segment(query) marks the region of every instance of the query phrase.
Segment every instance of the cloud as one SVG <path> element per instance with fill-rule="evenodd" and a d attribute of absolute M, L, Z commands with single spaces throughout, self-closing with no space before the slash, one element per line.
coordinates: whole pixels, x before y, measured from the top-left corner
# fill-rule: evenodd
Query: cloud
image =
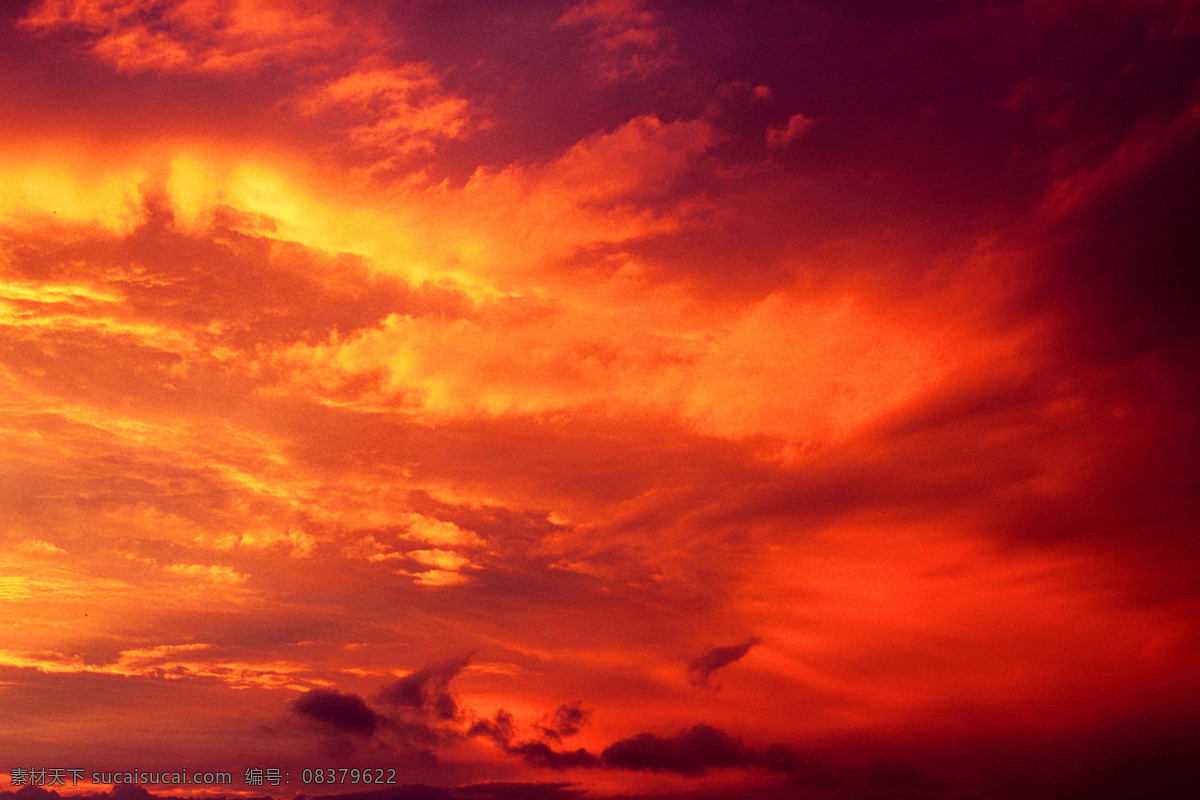
<path fill-rule="evenodd" d="M 528 741 L 509 746 L 506 752 L 521 756 L 527 764 L 537 767 L 561 770 L 576 768 L 590 768 L 600 766 L 601 760 L 582 747 L 572 751 L 563 751 L 555 750 L 543 742 Z"/>
<path fill-rule="evenodd" d="M 476 720 L 467 730 L 467 736 L 486 737 L 508 754 L 518 756 L 527 764 L 534 767 L 561 770 L 577 768 L 592 768 L 601 766 L 601 759 L 583 748 L 578 748 L 572 751 L 558 750 L 541 741 L 529 740 L 517 742 L 515 721 L 512 714 L 500 708 L 491 720 L 485 719 Z M 588 715 L 576 704 L 572 706 L 560 706 L 550 717 L 558 727 L 554 729 L 536 725 L 536 729 L 543 735 L 558 741 L 564 736 L 572 735 Z"/>
<path fill-rule="evenodd" d="M 52 543 L 41 540 L 24 540 L 16 544 L 16 549 L 27 553 L 48 556 L 53 556 L 66 554 L 66 550 Z"/>
<path fill-rule="evenodd" d="M 340 731 L 368 737 L 374 734 L 379 721 L 375 712 L 366 705 L 362 698 L 358 695 L 323 689 L 314 689 L 308 691 L 293 703 L 293 707 L 296 712 Z"/>
<path fill-rule="evenodd" d="M 469 127 L 468 102 L 463 98 L 446 93 L 428 64 L 413 63 L 395 67 L 380 66 L 360 69 L 319 86 L 297 101 L 300 112 L 311 116 L 332 115 L 339 125 L 346 126 L 350 140 L 357 146 L 379 153 L 431 152 L 439 141 L 465 137 Z"/>
<path fill-rule="evenodd" d="M 814 123 L 814 119 L 798 113 L 791 116 L 786 124 L 778 126 L 769 127 L 766 134 L 766 143 L 769 148 L 777 149 L 784 148 L 810 129 Z"/>
<path fill-rule="evenodd" d="M 663 737 L 653 734 L 643 733 L 631 738 L 616 741 L 604 749 L 601 754 L 604 764 L 609 767 L 641 771 L 671 772 L 689 776 L 701 776 L 711 768 L 744 767 L 757 763 L 758 757 L 738 739 L 710 726 L 701 724 L 690 729 L 681 731 L 673 737 Z"/>
<path fill-rule="evenodd" d="M 509 746 L 515 735 L 515 721 L 512 714 L 503 709 L 497 709 L 493 719 L 480 719 L 473 722 L 467 730 L 467 736 L 479 736 L 487 738 L 503 749 Z"/>
<path fill-rule="evenodd" d="M 41 673 L 88 676 L 112 676 L 177 681 L 196 679 L 214 680 L 238 689 L 295 687 L 302 677 L 312 671 L 304 665 L 280 660 L 268 661 L 239 660 L 223 649 L 208 644 L 188 643 L 124 649 L 112 654 L 68 654 L 50 651 L 34 652 L 30 651 L 0 650 L 0 666 L 36 670 Z M 8 590 L 7 597 L 16 600 L 12 592 Z"/>
<path fill-rule="evenodd" d="M 406 555 L 423 565 L 445 571 L 457 572 L 470 563 L 470 559 L 451 551 L 437 549 L 435 550 L 417 550 L 409 551 Z"/>
<path fill-rule="evenodd" d="M 710 647 L 699 656 L 689 663 L 687 670 L 689 680 L 694 687 L 707 686 L 709 677 L 718 670 L 740 660 L 757 644 L 761 641 L 758 637 L 750 637 L 736 645 Z"/>
<path fill-rule="evenodd" d="M 581 708 L 581 700 L 569 705 L 561 705 L 554 712 L 543 717 L 538 727 L 542 734 L 549 738 L 557 740 L 575 735 L 586 725 L 591 716 L 591 711 Z"/>
<path fill-rule="evenodd" d="M 467 582 L 469 578 L 460 572 L 443 569 L 428 569 L 413 575 L 414 583 L 421 586 L 436 587 L 458 586 Z"/>
<path fill-rule="evenodd" d="M 390 705 L 430 711 L 439 719 L 452 720 L 458 715 L 458 705 L 448 690 L 449 683 L 469 664 L 471 656 L 468 654 L 417 670 L 380 690 L 378 697 L 381 702 Z"/>
<path fill-rule="evenodd" d="M 826 776 L 783 745 L 772 745 L 760 751 L 746 746 L 740 739 L 710 725 L 699 724 L 669 737 L 646 733 L 612 743 L 601 752 L 600 757 L 605 767 L 638 771 L 667 772 L 692 777 L 702 776 L 711 769 L 759 767 L 812 780 L 825 780 Z"/>
<path fill-rule="evenodd" d="M 476 532 L 462 528 L 453 522 L 428 517 L 418 514 L 412 514 L 407 518 L 408 528 L 405 538 L 439 547 L 479 547 L 485 544 Z"/>
<path fill-rule="evenodd" d="M 293 63 L 308 58 L 325 56 L 371 36 L 369 29 L 339 22 L 333 4 L 324 0 L 165 0 L 46 0 L 32 7 L 20 25 L 48 35 L 62 30 L 86 36 L 91 54 L 127 72 L 147 71 L 213 73 L 253 72 L 273 63 Z M 343 18 L 347 10 L 337 9 Z"/>
<path fill-rule="evenodd" d="M 271 359 L 288 392 L 314 392 L 348 401 L 347 394 L 363 409 L 389 409 L 429 423 L 484 417 L 508 418 L 616 404 L 629 410 L 680 415 L 706 432 L 733 437 L 768 435 L 842 440 L 869 421 L 904 404 L 938 379 L 957 358 L 977 358 L 984 351 L 949 354 L 934 333 L 852 297 L 805 297 L 778 292 L 698 330 L 686 304 L 671 291 L 654 292 L 637 283 L 626 286 L 619 277 L 595 287 L 588 301 L 569 299 L 553 306 L 527 298 L 483 306 L 471 319 L 452 319 L 393 315 L 373 329 L 315 344 L 299 343 L 277 351 Z M 635 320 L 612 312 L 613 304 L 642 310 Z"/>
<path fill-rule="evenodd" d="M 171 564 L 165 567 L 165 570 L 171 573 L 205 583 L 232 585 L 244 583 L 249 577 L 226 565 Z"/>
<path fill-rule="evenodd" d="M 1010 728 L 1070 733 L 1164 701 L 1195 717 L 1197 454 L 1194 269 L 1197 198 L 1194 3 L 1060 4 L 1053 24 L 1024 24 L 1027 4 L 790 4 L 557 3 L 510 12 L 489 3 L 15 2 L 6 19 L 30 11 L 24 32 L 0 26 L 0 96 L 19 98 L 0 117 L 0 398 L 0 633 L 22 649 L 0 653 L 8 749 L 33 763 L 90 763 L 109 749 L 164 763 L 246 763 L 319 764 L 319 726 L 360 756 L 411 755 L 411 778 L 465 789 L 472 780 L 578 769 L 594 792 L 749 793 L 807 773 L 797 751 L 847 766 L 841 794 L 986 791 L 1009 776 L 1042 787 L 1020 746 L 980 784 L 975 761 L 945 749 L 966 728 L 986 747 Z M 297 712 L 272 742 L 255 729 L 307 688 L 382 686 L 370 736 Z M 732 698 L 689 687 L 709 685 L 753 648 Z M 359 168 L 394 157 L 427 171 L 401 179 Z M 428 663 L 420 653 L 487 653 L 486 665 Z M 150 706 L 166 713 L 123 727 L 120 709 Z M 912 763 L 915 774 L 870 766 Z"/>
<path fill-rule="evenodd" d="M 128 234 L 145 221 L 142 186 L 147 176 L 145 170 L 136 166 L 110 162 L 102 171 L 87 167 L 87 155 L 47 148 L 42 145 L 4 153 L 5 164 L 0 171 L 0 225 L 25 231 L 31 228 L 53 231 L 56 241 L 78 239 L 81 234 L 109 233 L 116 235 Z"/>
<path fill-rule="evenodd" d="M 559 770 L 600 767 L 602 763 L 598 757 L 583 748 L 572 750 L 558 750 L 543 741 L 531 740 L 517 741 L 516 726 L 513 714 L 500 708 L 491 719 L 476 719 L 467 730 L 467 736 L 487 738 L 506 753 L 519 757 L 530 766 Z M 557 742 L 578 732 L 591 714 L 576 704 L 559 706 L 553 713 L 544 716 L 533 726 L 540 736 Z"/>
<path fill-rule="evenodd" d="M 591 60 L 588 66 L 600 80 L 610 83 L 633 79 L 644 79 L 671 66 L 674 62 L 668 31 L 657 24 L 654 13 L 644 8 L 640 0 L 585 0 L 567 9 L 557 20 L 556 27 L 585 31 Z"/>

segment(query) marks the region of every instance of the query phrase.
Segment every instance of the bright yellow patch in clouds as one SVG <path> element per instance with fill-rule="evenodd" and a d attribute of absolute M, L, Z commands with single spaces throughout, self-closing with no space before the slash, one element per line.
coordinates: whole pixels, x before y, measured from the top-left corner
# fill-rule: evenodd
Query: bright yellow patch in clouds
<path fill-rule="evenodd" d="M 469 559 L 451 551 L 436 549 L 434 550 L 425 550 L 411 551 L 408 555 L 422 565 L 428 566 L 447 571 L 458 571 L 470 563 Z"/>
<path fill-rule="evenodd" d="M 443 587 L 459 585 L 464 583 L 469 579 L 460 572 L 447 570 L 433 569 L 414 575 L 414 581 L 419 585 L 430 587 Z"/>
<path fill-rule="evenodd" d="M 243 213 L 233 224 L 244 232 L 291 241 L 322 251 L 354 253 L 370 260 L 375 269 L 411 280 L 448 280 L 477 297 L 512 292 L 522 293 L 556 280 L 553 263 L 589 246 L 618 243 L 679 230 L 695 209 L 666 196 L 716 138 L 712 126 L 700 120 L 664 124 L 654 117 L 638 117 L 609 133 L 590 136 L 544 164 L 515 164 L 498 171 L 478 170 L 463 186 L 429 185 L 411 180 L 387 188 L 289 156 L 258 153 L 251 157 L 234 151 L 181 149 L 170 161 L 167 189 L 178 222 L 193 230 L 204 230 L 221 210 Z M 399 115 L 394 122 L 376 121 L 386 129 L 406 129 L 414 147 L 433 135 L 459 135 L 458 101 L 434 98 L 428 117 Z M 379 88 L 380 78 L 363 78 L 366 85 L 345 96 L 326 97 L 312 107 L 365 100 L 356 92 L 381 91 L 392 97 L 385 105 L 402 102 L 415 89 Z M 428 81 L 432 78 L 398 78 L 390 73 L 385 82 Z"/>
<path fill-rule="evenodd" d="M 95 164 L 84 164 L 82 155 L 71 151 L 35 154 L 9 151 L 0 153 L 5 162 L 0 167 L 0 223 L 32 225 L 80 225 L 99 228 L 111 234 L 129 233 L 144 217 L 140 186 L 147 176 L 146 170 L 133 166 L 97 169 Z"/>
<path fill-rule="evenodd" d="M 473 531 L 463 529 L 454 523 L 440 520 L 416 514 L 407 515 L 408 529 L 405 538 L 423 542 L 439 547 L 460 546 L 482 546 L 483 542 L 479 535 Z"/>
<path fill-rule="evenodd" d="M 377 269 L 415 282 L 443 276 L 418 245 L 416 208 L 385 197 L 364 197 L 361 188 L 341 177 L 320 176 L 312 165 L 287 168 L 281 155 L 260 153 L 250 158 L 219 150 L 185 150 L 170 157 L 165 189 L 177 224 L 184 230 L 199 234 L 207 232 L 221 214 L 234 217 L 221 220 L 233 229 L 249 235 L 296 243 L 305 247 L 329 253 L 346 253 L 362 256 Z"/>
<path fill-rule="evenodd" d="M 248 576 L 238 572 L 231 567 L 222 565 L 172 564 L 164 568 L 169 572 L 202 583 L 233 585 L 244 583 L 248 578 Z"/>

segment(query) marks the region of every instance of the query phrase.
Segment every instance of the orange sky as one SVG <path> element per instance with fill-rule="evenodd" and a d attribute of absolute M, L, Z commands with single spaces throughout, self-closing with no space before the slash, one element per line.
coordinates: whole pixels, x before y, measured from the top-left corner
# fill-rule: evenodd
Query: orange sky
<path fill-rule="evenodd" d="M 301 784 L 304 767 L 387 767 L 398 776 L 381 800 L 416 798 L 1076 798 L 1188 796 L 1200 757 L 1200 600 L 1197 585 L 1200 148 L 1200 14 L 1189 0 L 688 3 L 633 0 L 505 3 L 308 0 L 16 0 L 0 10 L 0 555 L 0 790 L 19 790 L 13 768 L 83 768 L 88 779 L 59 793 L 108 791 L 89 776 L 108 770 L 231 770 L 241 791 L 246 768 L 280 768 L 291 783 L 247 789 L 280 797 L 371 789 Z M 200 787 L 144 787 L 159 795 L 190 796 Z"/>

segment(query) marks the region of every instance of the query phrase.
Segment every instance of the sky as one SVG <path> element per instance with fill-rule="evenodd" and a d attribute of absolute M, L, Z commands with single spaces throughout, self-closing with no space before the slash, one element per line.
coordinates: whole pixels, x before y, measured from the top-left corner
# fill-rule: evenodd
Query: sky
<path fill-rule="evenodd" d="M 0 5 L 0 746 L 0 794 L 18 798 L 357 794 L 364 800 L 855 799 L 1193 797 L 1200 757 L 1200 417 L 1200 7 L 1189 0 L 800 0 L 794 2 L 347 0 L 14 0 Z M 228 786 L 121 786 L 108 772 L 230 771 Z M 311 769 L 391 769 L 386 785 L 315 781 Z M 83 779 L 29 789 L 25 769 L 80 769 Z M 246 783 L 249 769 L 279 770 L 278 785 Z"/>

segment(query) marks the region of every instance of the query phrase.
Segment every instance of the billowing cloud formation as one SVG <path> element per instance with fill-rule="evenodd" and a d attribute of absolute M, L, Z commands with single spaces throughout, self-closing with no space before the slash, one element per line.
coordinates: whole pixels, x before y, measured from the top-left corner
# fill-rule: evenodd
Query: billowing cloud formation
<path fill-rule="evenodd" d="M 369 737 L 375 732 L 378 720 L 375 714 L 358 695 L 343 693 L 331 690 L 315 689 L 307 692 L 295 701 L 294 708 L 296 712 L 340 731 Z"/>
<path fill-rule="evenodd" d="M 740 660 L 757 644 L 761 641 L 758 637 L 750 637 L 736 645 L 709 647 L 702 654 L 690 662 L 688 666 L 688 678 L 694 686 L 707 686 L 709 678 L 714 672 Z"/>

